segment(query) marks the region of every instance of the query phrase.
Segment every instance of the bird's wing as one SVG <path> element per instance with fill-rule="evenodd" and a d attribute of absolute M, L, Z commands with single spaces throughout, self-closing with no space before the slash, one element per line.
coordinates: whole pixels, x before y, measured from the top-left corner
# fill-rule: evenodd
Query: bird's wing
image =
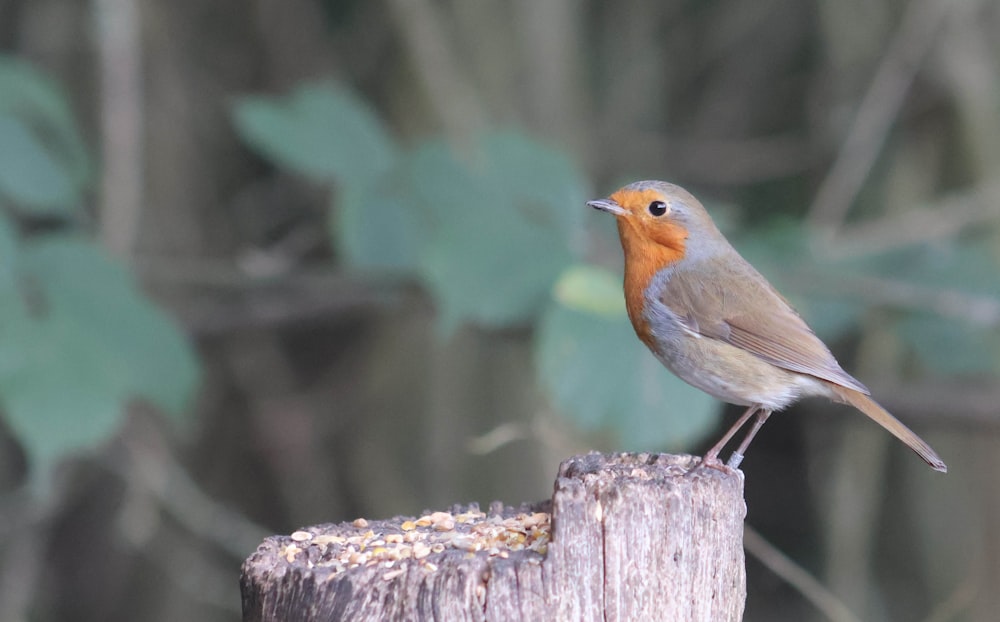
<path fill-rule="evenodd" d="M 869 390 L 842 369 L 830 351 L 789 304 L 750 264 L 739 257 L 738 261 L 720 261 L 708 269 L 677 270 L 665 284 L 659 300 L 678 316 L 687 329 L 702 336 L 720 340 L 751 353 L 777 367 L 814 376 L 868 394 Z M 717 278 L 707 279 L 703 274 L 714 274 Z"/>

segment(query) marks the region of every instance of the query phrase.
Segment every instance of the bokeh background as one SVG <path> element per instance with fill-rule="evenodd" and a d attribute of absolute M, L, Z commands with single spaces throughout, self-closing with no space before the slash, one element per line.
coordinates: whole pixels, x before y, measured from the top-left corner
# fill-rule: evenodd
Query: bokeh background
<path fill-rule="evenodd" d="M 263 536 L 321 522 L 410 514 L 467 501 L 516 503 L 547 498 L 558 461 L 586 449 L 702 452 L 736 414 L 670 377 L 630 334 L 620 294 L 621 255 L 612 220 L 583 206 L 636 178 L 663 178 L 683 185 L 701 197 L 737 247 L 779 287 L 875 396 L 937 448 L 952 470 L 937 475 L 880 428 L 843 407 L 813 401 L 771 418 L 744 463 L 750 528 L 748 620 L 995 620 L 1000 607 L 1000 183 L 1000 3 L 988 0 L 571 1 L 567 0 L 0 0 L 0 621 L 238 620 L 238 567 Z"/>

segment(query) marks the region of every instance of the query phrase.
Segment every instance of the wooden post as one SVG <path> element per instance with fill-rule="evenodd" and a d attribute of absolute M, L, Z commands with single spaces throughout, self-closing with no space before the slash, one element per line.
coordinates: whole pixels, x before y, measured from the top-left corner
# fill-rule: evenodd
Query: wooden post
<path fill-rule="evenodd" d="M 746 592 L 742 539 L 745 510 L 742 473 L 699 467 L 695 457 L 651 454 L 594 454 L 571 458 L 561 465 L 551 502 L 514 508 L 493 504 L 486 513 L 474 506 L 461 506 L 421 517 L 322 525 L 267 539 L 244 564 L 241 582 L 244 622 L 425 620 L 448 621 L 592 620 L 637 621 L 643 620 L 734 621 L 742 618 Z"/>

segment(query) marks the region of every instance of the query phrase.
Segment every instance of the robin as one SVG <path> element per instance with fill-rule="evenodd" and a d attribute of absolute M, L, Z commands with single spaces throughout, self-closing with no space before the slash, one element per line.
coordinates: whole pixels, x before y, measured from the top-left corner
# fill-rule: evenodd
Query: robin
<path fill-rule="evenodd" d="M 636 333 L 662 364 L 684 381 L 725 402 L 747 406 L 747 410 L 703 459 L 703 465 L 722 466 L 717 456 L 729 440 L 755 415 L 754 422 L 726 466 L 737 468 L 754 436 L 773 411 L 780 411 L 804 397 L 820 396 L 855 407 L 909 446 L 933 469 L 946 473 L 947 467 L 928 444 L 873 400 L 868 389 L 842 369 L 829 350 L 774 287 L 736 251 L 722 235 L 701 203 L 684 189 L 663 181 L 640 181 L 625 186 L 606 199 L 590 201 L 587 205 L 615 216 L 625 257 L 624 290 L 628 314 Z"/>

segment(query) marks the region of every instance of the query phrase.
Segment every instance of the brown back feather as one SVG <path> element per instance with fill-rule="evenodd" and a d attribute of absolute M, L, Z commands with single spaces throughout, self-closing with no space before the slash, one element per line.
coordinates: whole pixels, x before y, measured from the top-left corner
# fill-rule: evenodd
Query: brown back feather
<path fill-rule="evenodd" d="M 683 319 L 689 329 L 703 336 L 718 339 L 751 353 L 780 368 L 811 375 L 866 394 L 870 393 L 866 387 L 844 371 L 829 350 L 788 303 L 753 267 L 735 253 L 708 258 L 703 261 L 714 265 L 683 266 L 678 265 L 660 297 L 660 301 Z M 703 278 L 706 273 L 714 276 L 709 280 Z"/>

